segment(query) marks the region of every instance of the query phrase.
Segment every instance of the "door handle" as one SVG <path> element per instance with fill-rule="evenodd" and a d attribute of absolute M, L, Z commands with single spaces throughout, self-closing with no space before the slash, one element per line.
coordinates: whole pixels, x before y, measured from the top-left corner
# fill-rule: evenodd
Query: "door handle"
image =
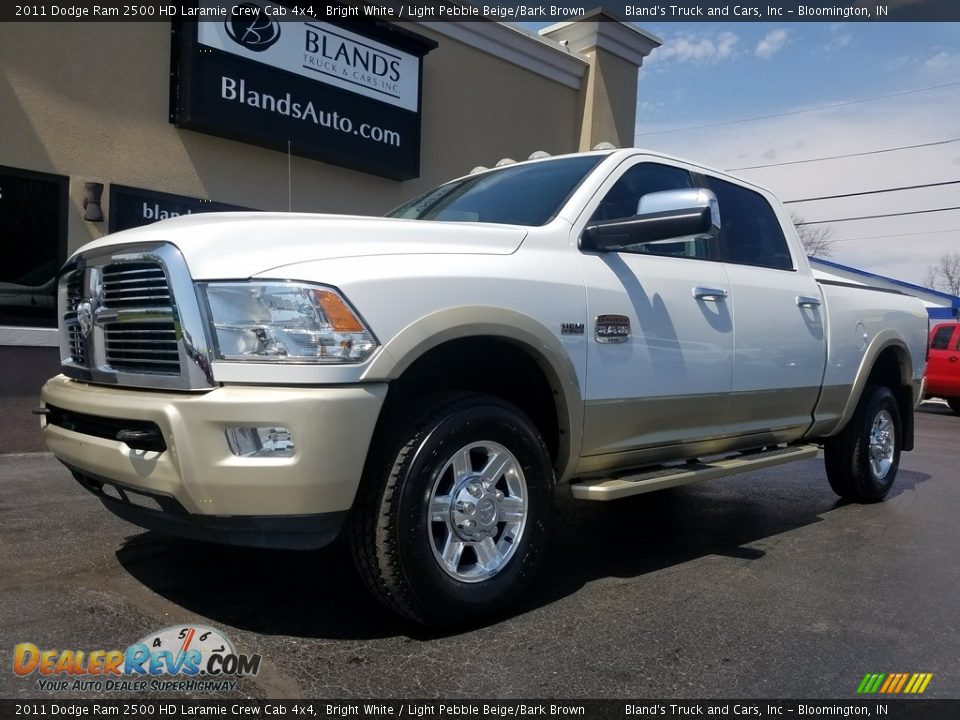
<path fill-rule="evenodd" d="M 804 296 L 797 296 L 796 300 L 796 304 L 800 307 L 804 307 L 811 308 L 818 307 L 821 305 L 821 301 L 818 297 Z"/>
<path fill-rule="evenodd" d="M 727 289 L 696 286 L 693 289 L 693 296 L 698 300 L 719 302 L 724 300 L 728 295 Z"/>
<path fill-rule="evenodd" d="M 952 356 L 947 360 L 952 363 L 953 363 L 958 361 L 958 356 Z"/>

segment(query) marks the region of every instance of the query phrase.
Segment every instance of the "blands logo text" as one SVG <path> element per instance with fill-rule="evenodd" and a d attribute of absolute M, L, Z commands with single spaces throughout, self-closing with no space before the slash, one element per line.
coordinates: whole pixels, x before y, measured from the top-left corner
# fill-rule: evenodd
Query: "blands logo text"
<path fill-rule="evenodd" d="M 305 67 L 325 73 L 333 73 L 350 82 L 354 82 L 378 89 L 395 97 L 399 97 L 400 89 L 398 85 L 401 75 L 400 60 L 398 56 L 379 51 L 371 46 L 351 41 L 344 37 L 308 24 L 305 34 Z"/>
<path fill-rule="evenodd" d="M 253 89 L 245 80 L 221 76 L 220 96 L 223 100 L 235 102 L 262 110 L 309 122 L 319 126 L 380 143 L 397 147 L 401 146 L 401 136 L 399 132 L 385 129 L 366 123 L 355 124 L 352 119 L 337 112 L 318 109 L 311 100 L 297 101 L 289 92 L 280 96 Z"/>

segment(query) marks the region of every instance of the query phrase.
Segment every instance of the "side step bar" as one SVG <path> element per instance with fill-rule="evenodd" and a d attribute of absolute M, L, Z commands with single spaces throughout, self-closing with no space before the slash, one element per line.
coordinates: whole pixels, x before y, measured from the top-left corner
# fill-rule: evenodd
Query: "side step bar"
<path fill-rule="evenodd" d="M 815 457 L 820 449 L 812 444 L 737 454 L 708 461 L 695 460 L 682 465 L 660 466 L 637 474 L 611 478 L 594 478 L 571 483 L 573 497 L 583 500 L 606 501 L 705 480 L 752 471 Z"/>

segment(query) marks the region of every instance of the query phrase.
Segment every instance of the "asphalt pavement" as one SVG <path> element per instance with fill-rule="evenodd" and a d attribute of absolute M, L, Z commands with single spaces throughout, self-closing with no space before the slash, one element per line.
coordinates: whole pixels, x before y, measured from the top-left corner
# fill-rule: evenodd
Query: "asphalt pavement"
<path fill-rule="evenodd" d="M 0 456 L 0 656 L 0 698 L 58 697 L 39 689 L 36 675 L 18 677 L 10 670 L 14 644 L 30 642 L 41 648 L 119 649 L 154 631 L 174 625 L 200 624 L 222 630 L 241 652 L 262 654 L 262 670 L 222 696 L 269 698 L 852 698 L 865 672 L 932 672 L 926 696 L 960 699 L 960 418 L 941 405 L 927 403 L 917 414 L 917 450 L 903 455 L 898 481 L 885 503 L 864 506 L 841 503 L 829 488 L 820 459 L 604 504 L 560 498 L 556 535 L 537 588 L 508 615 L 465 632 L 431 635 L 394 618 L 367 595 L 341 547 L 306 553 L 250 550 L 171 540 L 136 528 L 112 516 L 48 454 Z M 115 693 L 73 693 L 69 697 L 114 697 Z"/>

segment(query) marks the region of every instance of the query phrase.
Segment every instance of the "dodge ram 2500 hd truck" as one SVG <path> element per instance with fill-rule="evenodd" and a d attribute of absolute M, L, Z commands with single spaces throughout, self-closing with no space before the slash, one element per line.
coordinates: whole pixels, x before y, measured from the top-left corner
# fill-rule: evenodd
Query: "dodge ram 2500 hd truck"
<path fill-rule="evenodd" d="M 102 238 L 71 256 L 58 282 L 63 373 L 44 385 L 41 423 L 50 449 L 109 510 L 138 525 L 181 537 L 252 546 L 313 549 L 346 532 L 364 581 L 387 606 L 424 624 L 456 622 L 500 609 L 529 583 L 549 535 L 556 484 L 569 482 L 574 498 L 598 502 L 812 457 L 823 447 L 828 481 L 839 496 L 859 502 L 878 502 L 891 490 L 902 451 L 913 446 L 913 408 L 922 395 L 927 320 L 921 302 L 906 295 L 814 279 L 789 217 L 769 191 L 695 164 L 632 149 L 563 156 L 505 166 L 451 181 L 402 206 L 385 218 L 277 213 L 204 214 L 177 218 Z"/>

